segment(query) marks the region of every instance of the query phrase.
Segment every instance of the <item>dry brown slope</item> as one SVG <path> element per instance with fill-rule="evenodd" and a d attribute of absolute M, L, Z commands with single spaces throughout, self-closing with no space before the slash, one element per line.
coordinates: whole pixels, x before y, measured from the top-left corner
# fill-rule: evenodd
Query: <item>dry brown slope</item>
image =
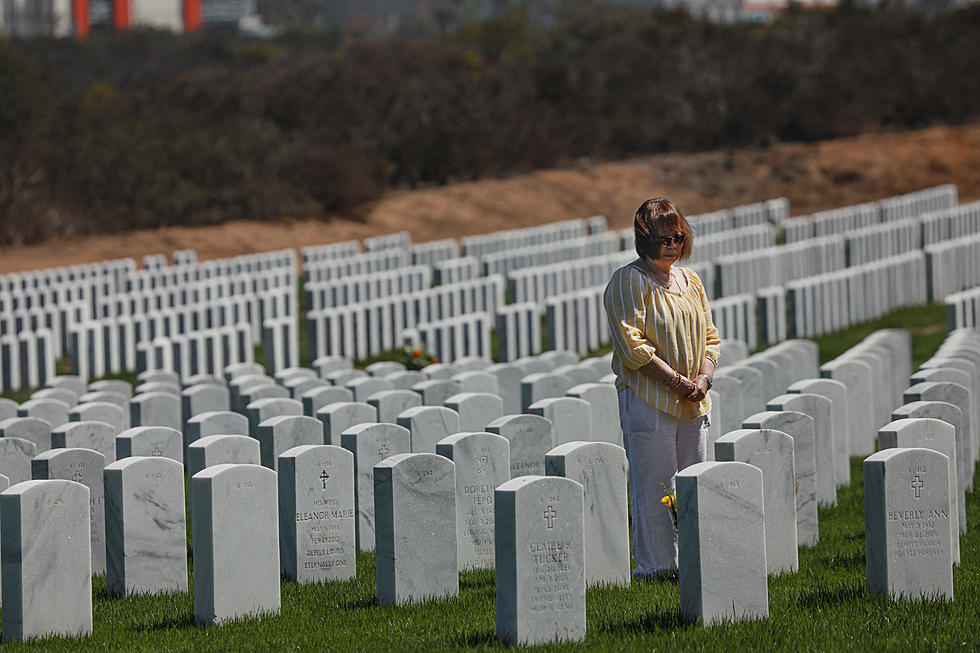
<path fill-rule="evenodd" d="M 192 248 L 201 261 L 255 252 L 356 239 L 406 229 L 416 242 L 481 233 L 597 214 L 609 216 L 611 228 L 628 226 L 636 206 L 647 197 L 669 194 L 689 214 L 782 196 L 790 198 L 793 215 L 868 201 L 949 182 L 957 184 L 962 202 L 980 199 L 980 124 L 957 127 L 940 127 L 911 132 L 863 136 L 809 144 L 780 144 L 770 148 L 705 153 L 656 155 L 618 163 L 584 164 L 571 169 L 548 170 L 506 179 L 482 181 L 429 189 L 394 193 L 364 210 L 365 221 L 337 218 L 329 222 L 296 219 L 278 223 L 240 221 L 203 229 L 178 227 L 120 235 L 56 240 L 36 246 L 2 251 L 0 273 L 4 273 L 128 257 Z"/>

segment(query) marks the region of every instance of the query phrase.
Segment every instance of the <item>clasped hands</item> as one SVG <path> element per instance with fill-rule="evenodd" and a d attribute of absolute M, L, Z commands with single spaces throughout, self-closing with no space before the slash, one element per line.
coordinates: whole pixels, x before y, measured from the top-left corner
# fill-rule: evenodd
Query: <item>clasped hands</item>
<path fill-rule="evenodd" d="M 704 399 L 708 391 L 708 385 L 707 381 L 703 376 L 699 375 L 692 380 L 680 374 L 680 381 L 677 386 L 672 389 L 684 399 L 693 402 L 698 402 Z"/>

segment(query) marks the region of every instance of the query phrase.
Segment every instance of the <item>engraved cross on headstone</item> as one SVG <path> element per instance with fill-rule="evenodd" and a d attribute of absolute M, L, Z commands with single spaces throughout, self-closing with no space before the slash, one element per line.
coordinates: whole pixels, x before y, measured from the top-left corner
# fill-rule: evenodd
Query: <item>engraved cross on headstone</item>
<path fill-rule="evenodd" d="M 386 444 L 383 443 L 379 448 L 379 455 L 383 458 L 387 458 L 387 455 L 389 451 L 389 449 Z"/>
<path fill-rule="evenodd" d="M 75 471 L 72 475 L 72 480 L 76 482 L 81 483 L 83 479 L 83 475 L 81 471 L 79 470 L 75 470 Z"/>
<path fill-rule="evenodd" d="M 322 489 L 327 489 L 327 481 L 330 477 L 326 470 L 324 469 L 319 477 L 319 478 L 322 482 Z"/>
<path fill-rule="evenodd" d="M 913 478 L 911 482 L 911 488 L 913 489 L 915 498 L 919 500 L 921 489 L 924 487 L 924 483 L 920 476 L 917 473 Z"/>
<path fill-rule="evenodd" d="M 153 456 L 162 456 L 163 452 L 161 448 L 159 446 L 155 446 L 152 451 L 151 454 Z"/>
<path fill-rule="evenodd" d="M 557 514 L 552 505 L 548 505 L 543 514 L 548 529 L 553 529 L 554 525 L 554 521 L 557 515 Z"/>

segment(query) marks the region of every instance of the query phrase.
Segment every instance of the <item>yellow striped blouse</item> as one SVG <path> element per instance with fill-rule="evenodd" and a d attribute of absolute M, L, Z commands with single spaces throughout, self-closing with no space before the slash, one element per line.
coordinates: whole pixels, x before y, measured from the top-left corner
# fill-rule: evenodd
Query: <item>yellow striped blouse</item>
<path fill-rule="evenodd" d="M 642 269 L 643 263 L 638 259 L 613 273 L 604 293 L 604 304 L 609 322 L 613 346 L 612 369 L 616 376 L 617 391 L 629 386 L 637 397 L 667 414 L 680 418 L 692 418 L 709 414 L 711 407 L 710 395 L 697 403 L 686 401 L 672 390 L 637 370 L 658 356 L 683 375 L 692 378 L 697 374 L 704 356 L 716 363 L 720 352 L 720 340 L 712 319 L 705 290 L 699 276 L 690 269 L 678 268 L 688 282 L 684 292 L 669 291 L 653 281 Z"/>

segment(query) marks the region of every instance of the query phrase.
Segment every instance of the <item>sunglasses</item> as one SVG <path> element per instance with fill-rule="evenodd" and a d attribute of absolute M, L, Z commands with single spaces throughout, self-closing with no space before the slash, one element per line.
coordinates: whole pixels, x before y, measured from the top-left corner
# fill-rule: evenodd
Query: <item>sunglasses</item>
<path fill-rule="evenodd" d="M 686 239 L 686 235 L 683 233 L 678 233 L 672 236 L 666 236 L 654 238 L 654 242 L 662 246 L 668 246 L 672 243 L 678 245 L 682 245 Z"/>

